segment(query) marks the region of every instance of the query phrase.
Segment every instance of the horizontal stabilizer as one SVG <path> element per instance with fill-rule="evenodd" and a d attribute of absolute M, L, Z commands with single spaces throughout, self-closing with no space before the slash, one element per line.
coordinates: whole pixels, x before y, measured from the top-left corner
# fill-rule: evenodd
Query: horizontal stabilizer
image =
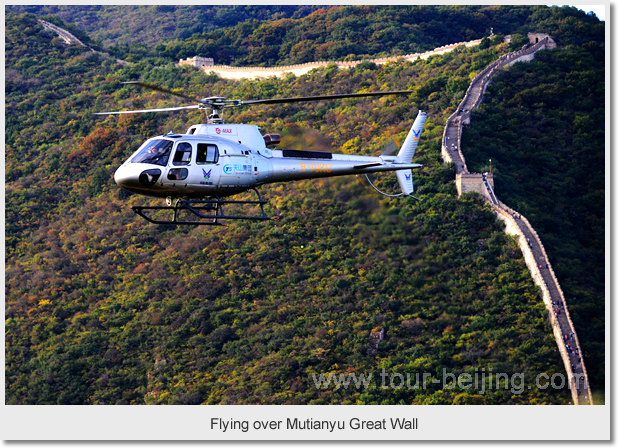
<path fill-rule="evenodd" d="M 357 165 L 352 168 L 356 169 L 360 169 L 377 166 L 383 165 L 383 163 L 379 162 L 373 162 L 375 163 L 370 163 L 361 165 Z"/>

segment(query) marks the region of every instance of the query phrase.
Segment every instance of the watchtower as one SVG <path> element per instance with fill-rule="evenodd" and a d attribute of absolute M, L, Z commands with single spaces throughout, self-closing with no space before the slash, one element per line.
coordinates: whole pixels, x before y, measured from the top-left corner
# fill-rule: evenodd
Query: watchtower
<path fill-rule="evenodd" d="M 461 173 L 456 175 L 456 186 L 459 197 L 464 193 L 466 193 L 474 191 L 485 197 L 489 198 L 489 194 L 484 185 L 482 173 Z M 493 173 L 485 173 L 485 178 L 493 191 L 494 186 Z"/>
<path fill-rule="evenodd" d="M 186 60 L 181 59 L 177 65 L 191 65 L 203 69 L 207 67 L 211 67 L 214 66 L 214 58 L 207 58 L 199 56 L 194 56 L 196 57 L 185 59 Z"/>
<path fill-rule="evenodd" d="M 547 38 L 547 42 L 545 45 L 545 49 L 550 50 L 556 48 L 557 46 L 555 42 L 549 35 L 542 33 L 528 33 L 528 37 L 530 40 L 530 44 L 534 45 L 535 44 L 541 41 L 546 38 Z"/>

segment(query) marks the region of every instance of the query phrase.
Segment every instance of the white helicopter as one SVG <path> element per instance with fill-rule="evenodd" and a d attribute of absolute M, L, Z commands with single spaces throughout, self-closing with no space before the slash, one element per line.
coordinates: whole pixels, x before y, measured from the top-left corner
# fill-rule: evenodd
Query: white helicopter
<path fill-rule="evenodd" d="M 368 96 L 409 94 L 413 91 L 396 91 L 242 101 L 216 97 L 197 99 L 156 86 L 137 81 L 128 83 L 195 101 L 196 105 L 169 108 L 97 113 L 93 115 L 108 115 L 201 109 L 210 111 L 206 124 L 191 125 L 186 134 L 167 134 L 148 139 L 115 172 L 114 179 L 119 186 L 131 192 L 150 197 L 166 198 L 166 206 L 133 206 L 133 211 L 153 224 L 221 225 L 221 220 L 232 219 L 263 220 L 271 219 L 264 212 L 264 202 L 256 187 L 268 183 L 347 175 L 365 175 L 372 187 L 381 194 L 392 197 L 404 195 L 413 196 L 412 169 L 423 165 L 411 163 L 427 117 L 425 112 L 420 111 L 397 156 L 382 155 L 378 157 L 283 149 L 272 149 L 268 147 L 281 142 L 278 134 L 261 135 L 259 126 L 243 124 L 225 124 L 218 114 L 221 109 L 252 104 L 273 104 Z M 394 170 L 403 193 L 394 195 L 383 193 L 374 186 L 366 174 Z M 261 214 L 257 216 L 226 215 L 222 207 L 229 204 L 250 204 L 260 207 Z M 223 199 L 252 189 L 257 195 L 257 201 L 240 201 Z M 174 212 L 170 220 L 155 217 L 162 210 Z M 186 212 L 190 220 L 180 217 L 179 212 Z"/>

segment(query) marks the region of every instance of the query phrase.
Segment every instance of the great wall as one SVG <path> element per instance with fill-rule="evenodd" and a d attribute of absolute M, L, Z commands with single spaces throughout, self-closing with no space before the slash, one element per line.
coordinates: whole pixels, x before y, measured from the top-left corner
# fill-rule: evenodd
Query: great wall
<path fill-rule="evenodd" d="M 472 110 L 480 105 L 483 95 L 493 76 L 501 69 L 518 62 L 531 61 L 537 51 L 556 48 L 554 41 L 548 35 L 529 33 L 530 43 L 520 50 L 502 56 L 479 73 L 472 81 L 456 111 L 447 120 L 444 129 L 441 150 L 443 161 L 455 164 L 456 170 L 455 184 L 459 195 L 470 192 L 477 192 L 488 201 L 497 217 L 505 223 L 505 231 L 515 236 L 535 284 L 540 287 L 542 299 L 548 311 L 553 333 L 568 376 L 569 387 L 575 405 L 593 404 L 583 353 L 572 321 L 569 314 L 565 297 L 556 277 L 539 236 L 526 218 L 499 201 L 494 191 L 493 173 L 469 173 L 460 144 L 464 125 L 469 125 Z M 315 62 L 279 67 L 243 67 L 215 66 L 212 59 L 197 57 L 182 61 L 178 65 L 186 64 L 196 66 L 207 72 L 213 72 L 222 77 L 235 79 L 277 77 L 289 72 L 299 76 L 313 69 L 334 63 L 341 69 L 351 68 L 364 61 Z M 411 61 L 449 52 L 460 46 L 468 47 L 480 44 L 479 40 L 444 46 L 425 53 L 368 60 L 378 65 L 401 59 Z M 38 20 L 44 27 L 57 33 L 68 44 L 87 46 L 69 32 L 45 21 Z M 121 64 L 129 64 L 125 61 L 116 60 Z"/>
<path fill-rule="evenodd" d="M 434 55 L 438 55 L 452 51 L 461 46 L 468 47 L 474 46 L 480 44 L 481 39 L 467 42 L 462 42 L 443 46 L 427 52 L 410 54 L 402 56 L 388 57 L 382 58 L 352 61 L 331 61 L 311 62 L 300 64 L 276 67 L 235 67 L 223 65 L 214 65 L 214 61 L 210 58 L 204 58 L 196 57 L 185 60 L 180 60 L 177 65 L 190 65 L 198 67 L 209 73 L 212 72 L 223 78 L 234 79 L 238 79 L 247 78 L 252 79 L 274 77 L 279 77 L 290 72 L 298 77 L 314 69 L 334 64 L 340 69 L 347 69 L 352 68 L 363 62 L 372 62 L 378 65 L 384 64 L 402 59 L 405 61 L 413 61 L 417 59 L 426 59 Z"/>
<path fill-rule="evenodd" d="M 474 191 L 480 194 L 489 202 L 497 217 L 505 223 L 505 231 L 516 237 L 534 282 L 540 288 L 543 301 L 549 313 L 549 319 L 567 374 L 573 402 L 577 405 L 593 404 L 583 353 L 572 321 L 568 309 L 567 303 L 539 236 L 526 218 L 499 201 L 494 191 L 494 181 L 492 173 L 469 173 L 461 147 L 461 138 L 464 125 L 469 125 L 472 110 L 480 105 L 483 95 L 493 76 L 501 69 L 517 62 L 527 62 L 533 59 L 537 51 L 555 48 L 555 44 L 548 35 L 530 34 L 530 42 L 521 50 L 502 56 L 479 73 L 472 81 L 463 99 L 456 110 L 447 120 L 443 135 L 441 152 L 444 161 L 454 163 L 456 167 L 456 186 L 459 196 L 465 193 Z"/>
<path fill-rule="evenodd" d="M 76 45 L 85 47 L 107 59 L 111 58 L 108 54 L 97 51 L 85 44 L 71 33 L 53 24 L 38 18 L 38 22 L 46 29 L 57 33 L 60 38 L 68 45 Z M 130 63 L 124 60 L 116 59 L 116 63 L 123 65 L 130 65 Z"/>

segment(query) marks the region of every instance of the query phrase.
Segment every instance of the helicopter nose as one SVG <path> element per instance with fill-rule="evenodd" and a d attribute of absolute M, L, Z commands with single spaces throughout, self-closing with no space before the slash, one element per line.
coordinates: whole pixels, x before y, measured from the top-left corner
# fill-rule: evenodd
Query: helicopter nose
<path fill-rule="evenodd" d="M 139 171 L 136 172 L 133 167 L 124 165 L 119 167 L 116 171 L 114 175 L 114 179 L 117 185 L 123 188 L 130 190 L 136 187 L 140 187 L 139 180 Z"/>
<path fill-rule="evenodd" d="M 122 187 L 129 186 L 128 183 L 130 183 L 131 177 L 128 172 L 128 171 L 125 166 L 121 166 L 115 171 L 114 176 L 114 180 L 118 186 Z"/>
<path fill-rule="evenodd" d="M 128 166 L 124 165 L 117 169 L 114 175 L 114 180 L 119 186 L 128 190 L 148 188 L 153 187 L 161 175 L 161 169 L 142 169 L 144 168 L 137 165 Z"/>

